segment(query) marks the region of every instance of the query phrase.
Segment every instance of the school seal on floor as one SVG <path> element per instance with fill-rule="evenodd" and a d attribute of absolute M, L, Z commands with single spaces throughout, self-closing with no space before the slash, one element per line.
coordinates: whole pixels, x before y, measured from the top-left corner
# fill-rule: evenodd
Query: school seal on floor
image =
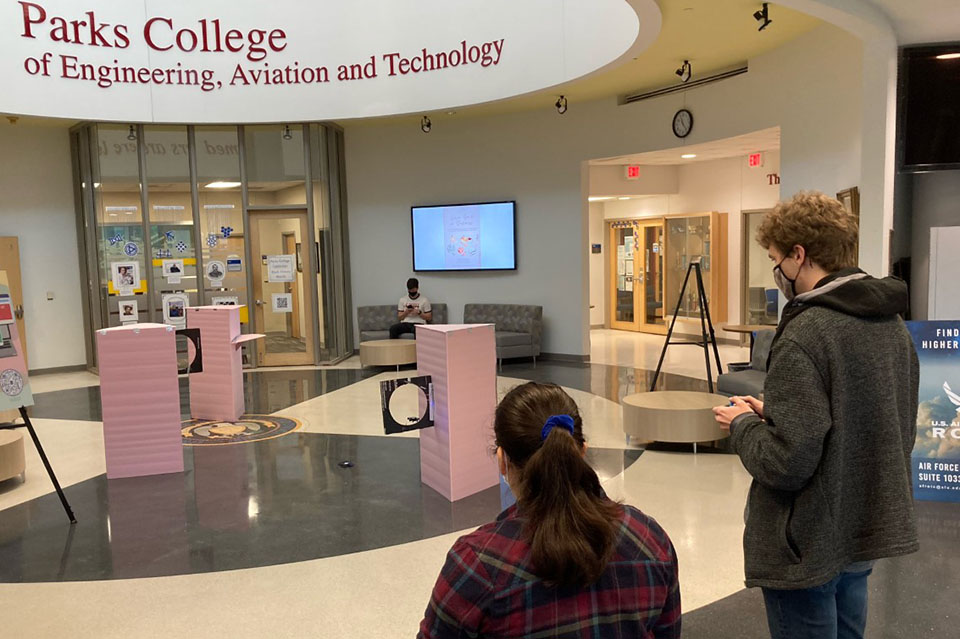
<path fill-rule="evenodd" d="M 240 420 L 233 422 L 192 419 L 183 422 L 182 433 L 183 444 L 190 446 L 224 445 L 248 443 L 276 438 L 299 430 L 302 424 L 297 419 L 263 415 L 243 415 Z"/>

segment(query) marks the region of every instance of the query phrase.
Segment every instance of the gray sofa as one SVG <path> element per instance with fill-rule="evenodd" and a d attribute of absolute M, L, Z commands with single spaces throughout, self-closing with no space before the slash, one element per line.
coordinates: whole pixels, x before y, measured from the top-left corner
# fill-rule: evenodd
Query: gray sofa
<path fill-rule="evenodd" d="M 389 339 L 389 327 L 398 322 L 396 304 L 386 305 L 361 306 L 357 308 L 358 324 L 361 342 L 375 340 Z M 447 304 L 443 303 L 431 303 L 433 314 L 431 324 L 448 324 Z M 414 339 L 414 334 L 403 334 L 400 339 Z"/>
<path fill-rule="evenodd" d="M 718 376 L 716 388 L 718 393 L 730 396 L 740 396 L 749 395 L 758 397 L 763 390 L 767 368 L 767 362 L 775 334 L 775 330 L 759 330 L 756 334 L 749 368 L 726 373 Z"/>
<path fill-rule="evenodd" d="M 463 320 L 465 324 L 495 324 L 496 352 L 498 362 L 508 358 L 521 357 L 532 357 L 535 363 L 536 357 L 540 355 L 542 328 L 542 306 L 507 304 L 467 304 L 464 308 Z"/>

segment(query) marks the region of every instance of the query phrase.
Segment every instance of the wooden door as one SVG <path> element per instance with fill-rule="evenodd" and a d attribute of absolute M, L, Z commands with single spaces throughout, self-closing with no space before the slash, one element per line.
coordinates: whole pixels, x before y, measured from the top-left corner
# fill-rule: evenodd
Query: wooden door
<path fill-rule="evenodd" d="M 24 316 L 23 295 L 20 264 L 18 237 L 0 237 L 0 270 L 6 271 L 10 287 L 11 295 L 21 341 L 25 363 L 29 369 L 26 347 L 27 341 Z"/>
<path fill-rule="evenodd" d="M 305 303 L 317 286 L 309 277 L 309 269 L 294 269 L 292 281 L 271 281 L 267 264 L 271 255 L 292 255 L 296 263 L 296 244 L 309 245 L 312 236 L 308 232 L 306 210 L 295 210 L 279 211 L 251 211 L 249 217 L 253 286 L 253 317 L 255 332 L 265 334 L 266 338 L 257 341 L 259 364 L 263 366 L 281 366 L 310 365 L 315 363 L 313 324 L 317 319 L 309 315 L 310 303 Z M 282 311 L 274 307 L 274 299 L 276 295 L 289 296 Z"/>

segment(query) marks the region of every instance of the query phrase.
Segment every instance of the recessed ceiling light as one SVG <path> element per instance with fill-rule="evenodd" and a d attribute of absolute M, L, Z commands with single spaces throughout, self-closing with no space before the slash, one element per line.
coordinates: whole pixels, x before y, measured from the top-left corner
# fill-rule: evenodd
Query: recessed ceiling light
<path fill-rule="evenodd" d="M 451 116 L 456 114 L 458 112 L 454 110 L 450 110 L 446 112 L 446 116 L 447 115 Z"/>
<path fill-rule="evenodd" d="M 227 189 L 240 187 L 242 183 L 238 182 L 217 181 L 206 184 L 206 188 L 219 189 Z"/>
<path fill-rule="evenodd" d="M 618 200 L 622 201 L 632 199 L 629 197 L 619 197 Z"/>
<path fill-rule="evenodd" d="M 697 155 L 695 154 L 690 153 L 681 155 L 682 160 L 683 159 L 692 159 L 697 157 Z"/>
<path fill-rule="evenodd" d="M 612 196 L 592 196 L 588 197 L 588 202 L 592 202 L 605 201 L 614 199 L 614 197 Z"/>
<path fill-rule="evenodd" d="M 955 53 L 950 53 L 938 55 L 937 54 L 936 59 L 941 60 L 945 60 L 960 59 L 960 51 Z"/>

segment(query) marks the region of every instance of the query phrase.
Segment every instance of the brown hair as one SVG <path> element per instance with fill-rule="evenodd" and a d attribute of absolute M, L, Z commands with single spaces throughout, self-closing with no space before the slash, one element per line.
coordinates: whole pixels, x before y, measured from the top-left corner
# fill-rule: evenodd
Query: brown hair
<path fill-rule="evenodd" d="M 618 525 L 622 512 L 620 506 L 606 497 L 597 475 L 583 457 L 584 440 L 581 420 L 576 402 L 557 385 L 530 382 L 512 389 L 497 406 L 494 426 L 497 446 L 503 450 L 516 473 L 513 477 L 518 505 L 524 519 L 524 530 L 532 550 L 532 561 L 535 572 L 547 585 L 588 586 L 599 579 L 615 549 Z M 569 415 L 574 423 L 573 435 L 561 427 L 554 427 L 543 441 L 541 432 L 547 420 L 553 415 Z"/>
<path fill-rule="evenodd" d="M 857 265 L 858 247 L 858 220 L 837 200 L 822 193 L 810 191 L 797 193 L 790 199 L 780 203 L 766 216 L 757 231 L 757 240 L 764 249 L 772 245 L 785 255 L 789 254 L 796 245 L 803 246 L 810 260 L 829 272 Z"/>

